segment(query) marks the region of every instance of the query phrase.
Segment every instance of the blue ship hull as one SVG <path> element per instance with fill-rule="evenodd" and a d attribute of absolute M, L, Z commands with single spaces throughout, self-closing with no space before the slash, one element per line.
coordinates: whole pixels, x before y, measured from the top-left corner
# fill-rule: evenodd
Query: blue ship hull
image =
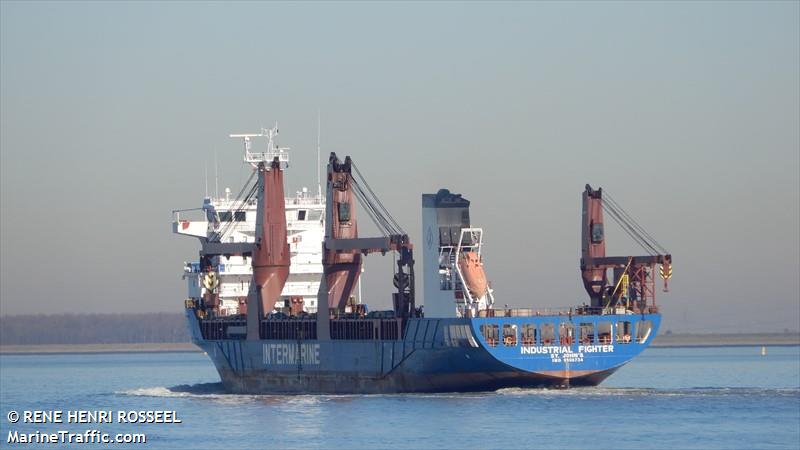
<path fill-rule="evenodd" d="M 660 314 L 591 315 L 436 319 L 408 319 L 402 338 L 395 340 L 289 340 L 203 339 L 198 319 L 187 309 L 187 316 L 194 343 L 204 350 L 214 363 L 226 388 L 233 393 L 286 393 L 373 394 L 416 392 L 454 392 L 487 391 L 513 387 L 560 387 L 596 385 L 644 350 L 656 335 L 660 322 Z M 572 326 L 572 332 L 567 335 L 562 326 Z M 523 330 L 540 330 L 526 335 Z M 545 332 L 552 327 L 552 335 Z"/>

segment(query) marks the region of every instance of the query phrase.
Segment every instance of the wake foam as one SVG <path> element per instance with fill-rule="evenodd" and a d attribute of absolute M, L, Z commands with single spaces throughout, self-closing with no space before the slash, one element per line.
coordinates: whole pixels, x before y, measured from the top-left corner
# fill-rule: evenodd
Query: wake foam
<path fill-rule="evenodd" d="M 566 389 L 556 389 L 516 388 L 500 389 L 496 393 L 500 395 L 517 396 L 523 396 L 527 395 L 542 396 L 613 397 L 639 397 L 643 396 L 666 397 L 694 397 L 745 396 L 800 396 L 800 388 L 764 388 L 742 387 L 699 387 L 668 389 L 648 388 L 599 387 L 575 387 Z"/>
<path fill-rule="evenodd" d="M 506 388 L 491 392 L 450 393 L 372 394 L 318 394 L 258 394 L 234 394 L 226 392 L 221 382 L 189 385 L 179 385 L 171 387 L 148 387 L 127 390 L 115 393 L 128 396 L 175 398 L 193 398 L 235 402 L 280 399 L 308 403 L 339 399 L 381 397 L 424 398 L 457 398 L 462 399 L 500 395 L 505 396 L 572 397 L 709 397 L 734 396 L 781 396 L 800 397 L 800 388 L 700 387 L 669 389 L 644 388 L 605 387 L 541 388 Z"/>
<path fill-rule="evenodd" d="M 171 387 L 149 387 L 132 389 L 116 392 L 117 395 L 140 397 L 178 398 L 200 399 L 226 403 L 234 403 L 238 404 L 250 402 L 272 402 L 276 401 L 286 404 L 295 404 L 308 405 L 336 397 L 329 395 L 297 395 L 275 394 L 237 394 L 227 392 L 221 382 L 215 383 L 203 383 L 191 385 L 179 385 Z"/>
<path fill-rule="evenodd" d="M 222 383 L 201 383 L 193 385 L 179 385 L 171 387 L 146 387 L 133 389 L 117 392 L 119 394 L 129 396 L 152 397 L 183 398 L 190 398 L 194 397 L 203 398 L 209 398 L 233 396 L 225 391 Z"/>

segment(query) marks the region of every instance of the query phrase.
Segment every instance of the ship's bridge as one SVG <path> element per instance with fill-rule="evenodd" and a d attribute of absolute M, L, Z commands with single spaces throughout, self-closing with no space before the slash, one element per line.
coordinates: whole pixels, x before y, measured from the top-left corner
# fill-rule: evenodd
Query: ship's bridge
<path fill-rule="evenodd" d="M 321 243 L 324 236 L 324 201 L 317 195 L 312 195 L 305 186 L 292 197 L 285 197 L 285 209 L 287 228 L 287 239 L 290 250 L 290 274 L 276 306 L 279 310 L 292 302 L 301 303 L 304 311 L 311 313 L 316 311 L 318 290 L 323 271 L 322 264 Z M 222 242 L 237 243 L 253 243 L 255 239 L 256 217 L 257 206 L 254 200 L 248 201 L 243 205 L 231 198 L 230 189 L 225 189 L 225 197 L 206 197 L 202 207 L 177 210 L 173 211 L 173 233 L 193 237 L 201 240 L 218 239 Z M 220 316 L 240 314 L 241 300 L 247 296 L 252 278 L 251 259 L 246 256 L 217 257 L 216 272 L 219 278 Z M 200 298 L 205 289 L 200 278 L 202 273 L 199 262 L 187 262 L 184 269 L 184 277 L 188 282 L 189 297 Z"/>

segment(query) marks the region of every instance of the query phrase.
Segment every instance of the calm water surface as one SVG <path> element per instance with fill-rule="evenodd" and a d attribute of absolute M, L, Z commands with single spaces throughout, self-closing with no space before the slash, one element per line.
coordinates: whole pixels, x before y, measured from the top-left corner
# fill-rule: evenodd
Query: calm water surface
<path fill-rule="evenodd" d="M 341 396 L 245 396 L 224 394 L 210 360 L 200 353 L 156 353 L 73 355 L 0 355 L 0 447 L 5 447 L 9 431 L 29 432 L 84 431 L 91 428 L 110 433 L 147 433 L 148 443 L 138 448 L 276 448 L 741 448 L 800 448 L 800 347 L 768 347 L 768 356 L 760 356 L 760 347 L 652 348 L 597 387 L 566 390 L 509 390 L 476 394 Z M 74 425 L 10 424 L 6 418 L 9 411 L 50 410 L 176 410 L 183 423 L 152 425 L 108 424 Z"/>

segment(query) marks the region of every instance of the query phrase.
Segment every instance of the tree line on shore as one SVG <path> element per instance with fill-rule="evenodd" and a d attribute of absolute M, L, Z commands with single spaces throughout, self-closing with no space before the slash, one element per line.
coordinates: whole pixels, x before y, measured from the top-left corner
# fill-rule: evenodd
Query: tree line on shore
<path fill-rule="evenodd" d="M 190 342 L 183 313 L 150 313 L 128 314 L 51 314 L 0 316 L 0 344 L 5 345 L 81 344 L 164 343 Z"/>

